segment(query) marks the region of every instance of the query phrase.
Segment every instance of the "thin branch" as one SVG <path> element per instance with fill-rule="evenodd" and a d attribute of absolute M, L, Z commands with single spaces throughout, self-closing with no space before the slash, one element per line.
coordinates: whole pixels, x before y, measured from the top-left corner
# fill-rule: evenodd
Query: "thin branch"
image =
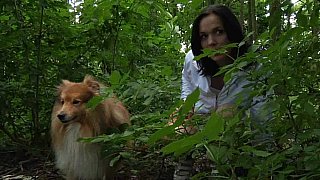
<path fill-rule="evenodd" d="M 299 130 L 297 125 L 293 116 L 292 107 L 292 103 L 289 103 L 289 105 L 287 107 L 289 119 L 290 119 L 293 125 L 294 131 L 295 129 L 295 134 L 296 134 L 297 134 L 298 130 Z M 296 139 L 296 135 L 295 135 L 295 141 Z"/>
<path fill-rule="evenodd" d="M 25 146 L 26 142 L 24 140 L 20 139 L 17 137 L 16 137 L 12 134 L 2 125 L 0 125 L 0 131 L 1 131 L 6 135 L 8 135 L 6 136 L 10 138 L 8 139 L 10 139 L 14 142 L 20 144 L 24 144 Z"/>
<path fill-rule="evenodd" d="M 39 29 L 38 36 L 37 40 L 35 41 L 37 49 L 37 62 L 36 67 L 37 71 L 36 75 L 35 94 L 35 106 L 36 107 L 32 108 L 33 113 L 32 113 L 34 117 L 33 116 L 35 130 L 35 134 L 36 136 L 38 135 L 39 127 L 39 93 L 40 79 L 40 75 L 39 71 L 42 59 L 41 58 L 41 43 L 43 26 L 43 22 L 44 10 L 43 1 L 41 0 L 39 2 L 39 4 L 41 8 L 40 21 L 40 25 Z"/>
<path fill-rule="evenodd" d="M 118 39 L 120 28 L 122 24 L 123 18 L 120 18 L 119 13 L 120 2 L 118 1 L 117 9 L 115 10 L 117 10 L 116 13 L 117 13 L 116 16 L 116 20 L 118 20 L 118 22 L 116 30 L 116 34 L 113 46 L 112 64 L 112 70 L 115 70 L 115 64 L 116 48 L 118 40 Z M 133 2 L 127 10 L 128 12 L 131 9 L 134 3 Z"/>

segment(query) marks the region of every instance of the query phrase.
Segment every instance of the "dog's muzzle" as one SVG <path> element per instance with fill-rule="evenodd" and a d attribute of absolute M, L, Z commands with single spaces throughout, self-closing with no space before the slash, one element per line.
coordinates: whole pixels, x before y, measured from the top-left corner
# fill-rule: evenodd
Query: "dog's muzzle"
<path fill-rule="evenodd" d="M 59 120 L 63 123 L 67 123 L 68 122 L 67 115 L 66 113 L 62 112 L 57 115 L 57 116 Z"/>

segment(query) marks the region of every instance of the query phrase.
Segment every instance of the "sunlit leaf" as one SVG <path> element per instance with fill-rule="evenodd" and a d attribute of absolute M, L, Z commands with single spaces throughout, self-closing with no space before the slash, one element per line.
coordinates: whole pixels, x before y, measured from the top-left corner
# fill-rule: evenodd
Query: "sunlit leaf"
<path fill-rule="evenodd" d="M 118 161 L 119 163 L 119 161 L 121 157 L 121 155 L 119 155 L 117 156 L 110 160 L 112 161 L 109 162 L 109 166 L 113 167 Z"/>
<path fill-rule="evenodd" d="M 192 135 L 183 139 L 175 141 L 166 146 L 161 149 L 161 151 L 165 154 L 175 153 L 176 156 L 180 155 L 188 151 L 192 147 L 200 142 L 204 137 L 203 133 L 197 133 L 194 135 Z"/>
<path fill-rule="evenodd" d="M 86 105 L 87 108 L 94 108 L 101 102 L 105 99 L 103 96 L 95 96 L 87 102 Z"/>
<path fill-rule="evenodd" d="M 219 135 L 224 129 L 224 120 L 216 113 L 212 113 L 209 119 L 204 128 L 203 133 L 206 137 L 207 139 L 208 137 L 208 142 L 219 139 Z"/>
<path fill-rule="evenodd" d="M 112 86 L 117 86 L 119 84 L 121 77 L 120 73 L 118 72 L 120 71 L 113 71 L 110 76 L 110 82 Z"/>

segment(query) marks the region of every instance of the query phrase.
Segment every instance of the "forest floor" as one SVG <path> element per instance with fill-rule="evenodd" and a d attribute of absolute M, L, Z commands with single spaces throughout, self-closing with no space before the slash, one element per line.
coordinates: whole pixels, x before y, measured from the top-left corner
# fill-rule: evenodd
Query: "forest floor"
<path fill-rule="evenodd" d="M 53 154 L 51 150 L 32 150 L 18 149 L 14 148 L 9 150 L 0 148 L 0 179 L 7 180 L 31 180 L 35 179 L 44 180 L 62 180 L 63 178 L 55 167 L 53 159 Z M 124 180 L 128 179 L 132 180 L 141 179 L 171 179 L 174 171 L 174 167 L 171 162 L 170 163 L 171 165 L 165 167 L 161 167 L 156 165 L 145 169 L 142 164 L 140 171 L 138 166 L 138 171 L 134 176 L 129 169 L 122 168 L 115 179 Z"/>
<path fill-rule="evenodd" d="M 30 153 L 23 149 L 17 150 L 0 150 L 0 179 L 7 180 L 31 180 L 35 179 L 44 180 L 59 180 L 64 178 L 59 174 L 57 169 L 55 169 L 54 164 L 51 157 L 51 153 L 47 151 L 37 152 Z"/>

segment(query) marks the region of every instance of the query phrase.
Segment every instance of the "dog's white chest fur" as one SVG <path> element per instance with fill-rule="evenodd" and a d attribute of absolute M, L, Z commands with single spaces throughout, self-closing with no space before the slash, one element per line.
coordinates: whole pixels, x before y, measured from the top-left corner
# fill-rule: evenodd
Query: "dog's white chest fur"
<path fill-rule="evenodd" d="M 69 125 L 67 130 L 65 136 L 62 148 L 56 150 L 56 155 L 57 167 L 62 170 L 63 170 L 66 175 L 71 175 L 75 176 L 74 178 L 90 180 L 91 179 L 101 179 L 104 175 L 105 170 L 106 166 L 104 161 L 100 154 L 101 149 L 99 145 L 79 142 L 76 141 L 80 138 L 80 124 L 74 123 Z"/>

